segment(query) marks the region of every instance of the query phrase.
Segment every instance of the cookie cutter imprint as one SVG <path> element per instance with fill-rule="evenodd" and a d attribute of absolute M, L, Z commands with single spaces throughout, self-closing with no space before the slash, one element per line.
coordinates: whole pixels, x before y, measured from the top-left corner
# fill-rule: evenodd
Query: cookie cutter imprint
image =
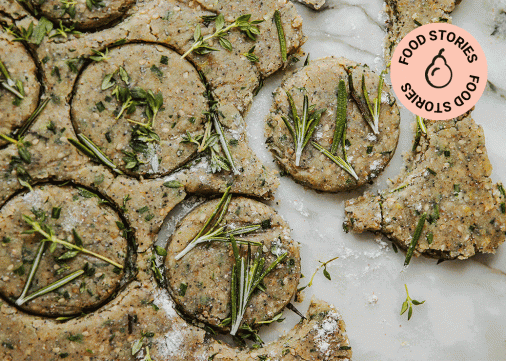
<path fill-rule="evenodd" d="M 31 178 L 32 188 L 42 184 L 71 181 L 104 196 L 117 209 L 126 208 L 122 215 L 133 231 L 136 242 L 136 276 L 114 298 L 92 313 L 60 322 L 56 319 L 27 314 L 3 301 L 0 307 L 2 349 L 0 355 L 4 359 L 45 359 L 53 357 L 80 359 L 87 354 L 97 356 L 113 355 L 117 359 L 132 359 L 132 343 L 140 341 L 151 347 L 151 355 L 156 359 L 182 360 L 198 356 L 218 360 L 253 359 L 264 352 L 281 357 L 311 357 L 316 352 L 332 359 L 352 356 L 341 318 L 332 306 L 313 299 L 305 320 L 277 341 L 260 350 L 240 351 L 218 343 L 201 329 L 188 324 L 176 314 L 173 302 L 165 289 L 158 287 L 152 276 L 152 246 L 165 216 L 190 193 L 220 193 L 232 182 L 232 192 L 267 199 L 279 183 L 273 171 L 265 169 L 247 145 L 242 114 L 246 111 L 260 80 L 285 65 L 281 59 L 276 29 L 273 20 L 274 9 L 280 9 L 289 54 L 295 53 L 305 40 L 300 28 L 302 21 L 291 3 L 271 1 L 260 3 L 235 1 L 214 3 L 175 1 L 140 2 L 129 9 L 129 17 L 111 27 L 95 32 L 84 32 L 80 37 L 72 36 L 65 40 L 45 38 L 40 46 L 31 48 L 41 68 L 43 84 L 42 99 L 51 99 L 44 110 L 26 133 L 25 140 L 30 142 L 31 163 L 23 165 Z M 70 101 L 74 85 L 86 62 L 76 62 L 77 74 L 67 62 L 92 55 L 91 49 L 103 51 L 118 41 L 128 43 L 146 43 L 169 48 L 180 54 L 189 47 L 193 34 L 194 24 L 201 23 L 203 15 L 213 15 L 213 11 L 223 13 L 227 20 L 244 12 L 252 14 L 252 18 L 266 18 L 260 26 L 261 34 L 256 44 L 258 52 L 264 54 L 254 66 L 240 55 L 250 49 L 251 44 L 233 32 L 230 37 L 234 49 L 230 53 L 224 50 L 203 56 L 192 54 L 187 59 L 205 76 L 217 99 L 226 137 L 238 140 L 238 145 L 231 153 L 242 173 L 238 176 L 208 173 L 205 159 L 187 169 L 181 169 L 161 177 L 150 178 L 116 175 L 108 168 L 92 162 L 69 143 L 68 139 L 76 137 L 71 119 Z M 0 150 L 0 167 L 4 175 L 1 179 L 0 201 L 3 205 L 22 189 L 10 161 L 18 154 L 16 146 L 11 144 Z M 27 28 L 34 18 L 15 1 L 1 0 L 0 5 L 0 22 Z M 313 331 L 324 322 L 330 322 L 336 327 L 321 335 Z M 149 205 L 152 218 L 136 212 L 137 205 Z M 315 349 L 314 344 L 325 341 L 326 349 Z M 144 358 L 144 347 L 134 358 Z M 203 35 L 213 31 L 208 27 L 202 27 Z M 175 179 L 181 186 L 166 186 Z"/>

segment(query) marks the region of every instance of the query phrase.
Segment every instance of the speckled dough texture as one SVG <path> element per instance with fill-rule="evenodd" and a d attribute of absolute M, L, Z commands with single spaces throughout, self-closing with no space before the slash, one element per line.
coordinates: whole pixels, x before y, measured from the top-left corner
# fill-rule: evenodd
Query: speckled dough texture
<path fill-rule="evenodd" d="M 289 55 L 294 55 L 305 40 L 301 30 L 302 20 L 292 3 L 285 1 L 225 1 L 205 3 L 170 0 L 140 0 L 127 10 L 128 15 L 106 24 L 87 25 L 87 19 L 76 25 L 90 30 L 79 34 L 45 37 L 40 46 L 29 45 L 36 64 L 40 64 L 41 100 L 51 99 L 25 135 L 31 157 L 30 163 L 20 161 L 17 147 L 11 143 L 0 150 L 0 201 L 2 215 L 19 213 L 7 212 L 9 203 L 19 201 L 18 195 L 30 191 L 19 183 L 18 175 L 40 193 L 42 184 L 54 199 L 61 199 L 62 203 L 74 202 L 73 184 L 97 192 L 109 205 L 98 205 L 96 197 L 74 200 L 83 214 L 94 214 L 105 207 L 111 207 L 111 220 L 86 216 L 82 224 L 83 242 L 89 242 L 84 234 L 96 237 L 104 232 L 94 231 L 90 223 L 115 235 L 127 235 L 133 254 L 126 256 L 126 261 L 133 263 L 132 276 L 103 303 L 90 303 L 85 294 L 76 296 L 72 311 L 59 304 L 60 298 L 54 299 L 60 308 L 55 314 L 77 312 L 78 308 L 94 304 L 88 312 L 66 320 L 35 315 L 14 306 L 3 295 L 0 300 L 0 360 L 144 360 L 148 346 L 153 360 L 256 360 L 265 353 L 273 359 L 293 360 L 308 359 L 334 360 L 352 356 L 342 320 L 330 305 L 317 301 L 312 302 L 306 319 L 277 341 L 257 350 L 242 350 L 219 343 L 201 328 L 192 325 L 179 316 L 162 280 L 158 284 L 153 269 L 165 274 L 163 262 L 155 257 L 153 246 L 165 216 L 190 193 L 219 194 L 231 185 L 234 194 L 270 200 L 279 182 L 275 172 L 264 167 L 248 145 L 243 117 L 261 80 L 288 64 L 282 61 L 273 16 L 276 9 L 280 11 Z M 224 49 L 207 55 L 188 55 L 185 65 L 174 65 L 179 70 L 190 67 L 201 71 L 213 94 L 226 141 L 231 143 L 230 151 L 240 173 L 210 172 L 208 155 L 199 155 L 176 170 L 174 164 L 157 173 L 119 175 L 100 163 L 92 161 L 70 144 L 69 139 L 77 139 L 76 127 L 71 115 L 75 106 L 71 101 L 79 90 L 78 79 L 89 75 L 89 99 L 96 97 L 95 90 L 104 69 L 123 60 L 126 66 L 136 57 L 116 56 L 134 44 L 144 51 L 174 52 L 171 62 L 193 45 L 193 33 L 198 23 L 204 36 L 214 31 L 214 22 L 205 22 L 201 17 L 223 12 L 227 23 L 239 15 L 251 13 L 253 19 L 264 19 L 255 43 L 235 29 L 227 36 L 234 49 L 230 52 Z M 0 0 L 0 23 L 27 29 L 32 21 L 36 25 L 38 20 L 15 0 Z M 260 63 L 252 63 L 242 55 L 254 45 L 262 55 Z M 135 81 L 150 81 L 151 70 L 140 76 L 141 63 L 129 71 Z M 11 288 L 19 293 L 19 284 L 3 257 L 2 276 L 18 283 Z M 104 64 L 92 63 L 93 50 L 104 52 L 107 47 L 110 51 Z M 22 226 L 9 220 L 1 223 L 4 229 Z M 97 9 L 87 13 L 79 2 L 77 16 L 94 14 Z M 95 117 L 92 103 L 79 110 Z M 42 307 L 38 298 L 35 312 L 49 312 L 50 308 Z M 168 131 L 177 143 L 182 135 L 172 129 Z M 121 250 L 109 246 L 106 251 L 111 257 Z M 102 11 L 116 13 L 116 6 L 110 4 Z M 178 84 L 172 84 L 167 97 L 178 90 Z M 62 206 L 61 223 L 69 222 Z M 185 80 L 183 71 L 181 85 L 193 78 L 194 72 Z M 112 284 L 116 276 L 107 276 L 103 279 Z M 10 244 L 20 248 L 22 237 Z M 54 277 L 44 267 L 42 276 Z M 140 344 L 140 350 L 132 355 L 132 348 Z M 73 286 L 68 295 L 74 300 L 75 291 Z M 160 91 L 166 91 L 167 84 L 160 83 Z M 155 62 L 160 61 L 158 56 L 145 60 Z M 93 245 L 106 245 L 94 238 Z M 106 228 L 112 221 L 117 229 Z M 121 222 L 115 223 L 115 217 L 121 217 Z M 104 292 L 113 289 L 102 287 Z M 87 75 L 89 69 L 97 70 Z M 168 97 L 163 103 L 170 104 Z"/>
<path fill-rule="evenodd" d="M 196 152 L 197 147 L 193 144 L 183 143 L 182 136 L 189 132 L 195 137 L 204 133 L 205 112 L 209 110 L 208 102 L 204 95 L 205 87 L 194 67 L 175 52 L 161 45 L 141 44 L 128 44 L 112 49 L 109 54 L 110 60 L 91 63 L 83 72 L 76 83 L 76 92 L 71 104 L 73 122 L 79 133 L 83 133 L 102 149 L 107 156 L 125 172 L 130 172 L 125 167 L 124 152 L 134 152 L 131 144 L 135 123 L 147 123 L 148 119 L 144 113 L 146 106 L 138 106 L 132 114 L 125 110 L 118 120 L 117 115 L 122 103 L 113 95 L 115 86 L 102 91 L 102 80 L 106 75 L 115 73 L 113 77 L 115 84 L 132 89 L 139 87 L 155 94 L 161 92 L 164 100 L 163 107 L 155 119 L 153 128 L 160 138 L 159 142 L 150 142 L 147 152 L 139 154 L 140 166 L 133 170 L 132 174 L 148 176 L 166 174 L 187 162 Z M 128 85 L 123 81 L 119 73 L 120 66 L 126 71 L 129 77 Z M 97 108 L 100 102 L 104 108 Z"/>
<path fill-rule="evenodd" d="M 370 231 L 378 231 L 384 234 L 403 249 L 407 249 L 411 241 L 416 227 L 423 212 L 428 215 L 415 250 L 415 255 L 424 255 L 440 259 L 465 259 L 479 253 L 494 253 L 498 246 L 505 241 L 506 217 L 504 210 L 505 198 L 500 189 L 500 184 L 494 184 L 490 178 L 492 168 L 487 156 L 483 131 L 468 114 L 456 120 L 442 121 L 426 121 L 428 134 L 422 137 L 416 150 L 408 155 L 405 166 L 398 177 L 389 188 L 376 196 L 368 193 L 364 196 L 347 202 L 345 225 L 355 232 Z"/>
<path fill-rule="evenodd" d="M 362 74 L 364 74 L 369 97 L 373 99 L 377 96 L 379 76 L 368 68 L 346 59 L 329 57 L 312 61 L 285 78 L 280 88 L 275 91 L 274 103 L 266 120 L 265 132 L 267 145 L 277 161 L 295 180 L 307 186 L 321 191 L 336 192 L 352 189 L 362 185 L 378 176 L 392 158 L 398 142 L 400 117 L 398 108 L 388 86 L 384 84 L 381 96 L 382 100 L 379 123 L 379 134 L 375 135 L 366 121 L 358 105 L 366 107 L 362 92 Z M 347 116 L 347 130 L 346 137 L 348 141 L 347 152 L 349 162 L 359 177 L 358 181 L 320 152 L 309 143 L 303 151 L 300 166 L 295 166 L 295 151 L 293 139 L 281 116 L 290 112 L 286 90 L 292 95 L 299 114 L 302 114 L 303 92 L 299 88 L 306 88 L 310 105 L 316 105 L 316 109 L 326 109 L 319 124 L 315 129 L 312 139 L 329 150 L 333 141 L 337 102 L 337 87 L 341 79 L 345 81 L 348 93 Z M 353 88 L 349 83 L 350 78 L 353 82 Z"/>
<path fill-rule="evenodd" d="M 165 262 L 169 284 L 169 290 L 175 301 L 187 315 L 217 327 L 226 318 L 230 316 L 230 295 L 232 267 L 234 260 L 230 243 L 217 242 L 200 244 L 181 259 L 175 260 L 176 256 L 193 240 L 214 210 L 220 200 L 214 200 L 201 205 L 184 218 L 169 242 L 168 253 Z M 265 228 L 238 238 L 263 244 L 262 251 L 266 260 L 265 267 L 269 266 L 280 255 L 287 252 L 286 258 L 271 272 L 263 280 L 267 291 L 254 294 L 244 317 L 244 322 L 250 324 L 271 319 L 280 312 L 292 298 L 296 291 L 300 275 L 300 258 L 298 244 L 291 239 L 289 226 L 269 207 L 257 201 L 241 197 L 232 199 L 222 223 L 227 230 L 265 222 Z M 242 252 L 244 256 L 248 246 L 241 245 Z M 257 246 L 252 246 L 252 252 L 257 252 Z M 184 284 L 185 291 L 181 292 Z"/>
<path fill-rule="evenodd" d="M 451 23 L 451 18 L 450 14 L 462 0 L 427 0 L 423 1 L 401 0 L 386 0 L 386 11 L 389 16 L 388 26 L 387 28 L 388 34 L 385 38 L 385 62 L 389 63 L 397 45 L 408 33 L 417 27 L 425 24 L 441 22 L 447 23 Z"/>
<path fill-rule="evenodd" d="M 121 17 L 135 2 L 134 0 L 111 0 L 75 1 L 73 7 L 76 10 L 72 10 L 72 1 L 68 1 L 69 5 L 67 6 L 62 2 L 58 0 L 46 0 L 44 1 L 30 0 L 33 6 L 38 9 L 43 15 L 57 23 L 61 20 L 67 24 L 75 24 L 76 28 L 81 29 L 91 29 L 105 25 Z M 91 5 L 91 10 L 88 6 L 88 1 Z"/>
<path fill-rule="evenodd" d="M 73 240 L 73 229 L 80 236 L 86 249 L 106 257 L 124 266 L 127 253 L 127 241 L 122 235 L 116 223 L 122 220 L 111 207 L 106 204 L 98 205 L 99 197 L 85 198 L 78 188 L 65 186 L 61 188 L 53 185 L 35 187 L 33 192 L 25 192 L 16 196 L 4 205 L 0 211 L 0 232 L 2 239 L 0 246 L 0 259 L 1 269 L 5 270 L 0 279 L 0 292 L 7 300 L 15 300 L 20 296 L 32 263 L 42 238 L 39 234 L 31 235 L 21 233 L 32 228 L 22 219 L 22 215 L 27 215 L 40 222 L 45 222 L 50 225 L 59 239 Z M 84 267 L 86 263 L 95 270 L 93 275 L 80 277 L 58 289 L 58 292 L 52 292 L 28 302 L 21 306 L 23 310 L 47 316 L 60 316 L 77 315 L 86 310 L 101 304 L 117 289 L 125 273 L 119 269 L 116 273 L 114 266 L 95 257 L 82 253 L 68 260 L 58 261 L 60 257 L 69 250 L 59 245 L 52 254 L 47 246 L 28 293 L 32 293 L 43 287 Z M 53 207 L 61 207 L 61 212 L 58 219 L 52 217 Z"/>
<path fill-rule="evenodd" d="M 2 86 L 0 86 L 0 133 L 4 134 L 8 134 L 20 127 L 28 119 L 30 115 L 36 108 L 39 100 L 40 86 L 37 76 L 37 68 L 35 63 L 30 55 L 22 43 L 13 41 L 14 37 L 9 35 L 0 28 L 0 59 L 8 71 L 10 76 L 13 81 L 19 80 L 22 81 L 25 94 L 19 105 L 12 104 L 17 99 L 16 96 Z M 2 138 L 0 138 L 0 147 L 8 143 Z M 0 74 L 0 81 L 5 81 L 4 77 Z"/>

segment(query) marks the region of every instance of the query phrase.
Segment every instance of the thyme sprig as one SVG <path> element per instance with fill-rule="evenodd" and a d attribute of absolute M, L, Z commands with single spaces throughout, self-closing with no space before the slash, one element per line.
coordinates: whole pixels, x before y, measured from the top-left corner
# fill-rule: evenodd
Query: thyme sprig
<path fill-rule="evenodd" d="M 336 120 L 334 134 L 330 152 L 317 143 L 312 141 L 312 145 L 336 164 L 342 168 L 357 180 L 358 180 L 358 176 L 349 162 L 347 157 L 346 148 L 347 115 L 347 105 L 348 95 L 345 82 L 342 78 L 338 83 L 337 101 Z M 343 157 L 338 156 L 337 152 L 340 144 L 342 147 Z"/>
<path fill-rule="evenodd" d="M 232 50 L 232 45 L 229 40 L 225 38 L 230 30 L 237 28 L 248 36 L 252 40 L 256 40 L 256 36 L 260 34 L 259 28 L 255 26 L 265 20 L 256 20 L 250 21 L 251 14 L 239 16 L 234 22 L 226 26 L 223 14 L 219 14 L 215 19 L 215 32 L 207 36 L 202 36 L 200 24 L 197 25 L 194 31 L 194 43 L 191 48 L 186 51 L 181 57 L 183 59 L 191 53 L 193 52 L 200 55 L 204 55 L 214 51 L 218 51 L 218 49 L 214 48 L 209 45 L 208 41 L 214 38 L 218 39 L 221 46 L 229 51 Z"/>
<path fill-rule="evenodd" d="M 269 273 L 287 256 L 286 252 L 277 257 L 264 271 L 265 259 L 262 253 L 262 247 L 259 247 L 255 255 L 252 255 L 251 244 L 248 244 L 247 257 L 239 256 L 239 249 L 234 235 L 230 234 L 230 241 L 232 246 L 235 262 L 232 271 L 231 304 L 232 311 L 231 318 L 231 329 L 230 334 L 235 335 L 241 326 L 243 317 L 253 293 L 265 277 Z"/>
<path fill-rule="evenodd" d="M 71 18 L 75 18 L 76 13 L 76 9 L 75 6 L 77 5 L 77 1 L 75 0 L 60 0 L 61 6 L 61 10 L 62 8 L 63 12 L 61 16 L 63 16 L 66 14 L 68 14 Z"/>
<path fill-rule="evenodd" d="M 20 99 L 24 99 L 24 94 L 25 96 L 24 90 L 23 83 L 19 80 L 14 81 L 11 77 L 8 71 L 2 61 L 0 59 L 0 71 L 3 76 L 5 79 L 0 82 L 1 85 L 7 90 L 13 94 L 18 98 Z"/>
<path fill-rule="evenodd" d="M 413 235 L 412 240 L 406 254 L 406 256 L 404 264 L 405 267 L 409 265 L 411 259 L 422 232 L 427 216 L 427 213 L 423 213 L 416 227 Z"/>
<path fill-rule="evenodd" d="M 115 172 L 119 174 L 124 174 L 100 148 L 93 143 L 89 138 L 82 134 L 77 135 L 79 141 L 68 137 L 68 141 L 78 149 L 93 160 L 103 164 L 111 169 Z"/>
<path fill-rule="evenodd" d="M 104 4 L 103 0 L 86 0 L 86 5 L 89 11 L 92 11 L 94 7 L 96 8 L 105 7 L 105 2 Z"/>
<path fill-rule="evenodd" d="M 66 38 L 68 37 L 68 34 L 77 35 L 83 34 L 79 31 L 75 29 L 75 24 L 72 24 L 68 27 L 64 25 L 62 21 L 60 21 L 59 26 L 59 28 L 54 28 L 54 33 L 49 36 L 49 38 L 51 38 L 59 36 Z"/>
<path fill-rule="evenodd" d="M 330 274 L 327 270 L 326 268 L 328 264 L 339 258 L 340 257 L 335 257 L 325 262 L 319 261 L 318 261 L 320 264 L 316 269 L 312 275 L 311 279 L 307 285 L 299 288 L 296 290 L 299 292 L 303 290 L 308 287 L 311 287 L 313 282 L 314 278 L 320 269 L 323 268 L 323 273 L 325 277 L 329 280 L 331 280 L 331 278 Z"/>
<path fill-rule="evenodd" d="M 91 49 L 94 55 L 88 57 L 92 60 L 97 62 L 106 61 L 110 59 L 108 47 L 107 49 L 106 47 L 104 52 L 95 49 Z"/>
<path fill-rule="evenodd" d="M 228 187 L 213 212 L 195 237 L 175 258 L 176 261 L 182 258 L 199 244 L 213 241 L 226 242 L 230 241 L 229 237 L 251 233 L 261 228 L 261 225 L 250 225 L 243 227 L 227 230 L 225 226 L 221 224 L 225 215 L 227 212 L 232 196 L 230 193 L 231 187 Z M 262 244 L 258 242 L 246 241 L 240 240 L 239 243 L 246 244 L 252 244 L 260 247 Z"/>
<path fill-rule="evenodd" d="M 406 284 L 404 284 L 407 296 L 406 300 L 403 303 L 401 309 L 400 315 L 403 315 L 409 307 L 408 316 L 408 322 L 412 316 L 413 310 L 412 305 L 420 305 L 424 303 L 426 301 L 419 301 L 411 299 L 409 295 L 408 289 Z"/>
<path fill-rule="evenodd" d="M 298 114 L 292 95 L 287 90 L 286 93 L 290 106 L 291 114 L 289 114 L 290 122 L 286 116 L 282 115 L 282 119 L 290 133 L 294 142 L 296 157 L 295 165 L 299 167 L 302 153 L 310 139 L 316 127 L 320 122 L 322 113 L 324 113 L 327 109 L 321 109 L 315 110 L 315 105 L 309 106 L 308 96 L 304 88 L 304 96 L 302 114 L 302 119 Z"/>
<path fill-rule="evenodd" d="M 379 74 L 379 80 L 377 97 L 372 100 L 370 100 L 365 81 L 365 76 L 363 72 L 362 77 L 362 87 L 363 95 L 367 104 L 369 110 L 372 117 L 372 122 L 369 117 L 364 115 L 365 119 L 375 134 L 379 134 L 379 120 L 382 98 L 382 90 L 384 82 L 384 74 L 388 71 L 384 70 Z"/>
<path fill-rule="evenodd" d="M 85 249 L 82 245 L 82 241 L 79 236 L 75 230 L 73 230 L 74 239 L 76 244 L 71 243 L 65 240 L 62 240 L 56 237 L 53 229 L 48 225 L 42 222 L 40 223 L 31 217 L 23 214 L 22 217 L 25 222 L 30 225 L 32 229 L 27 231 L 22 232 L 25 234 L 31 234 L 38 233 L 44 237 L 43 242 L 47 241 L 52 243 L 52 249 L 50 246 L 50 250 L 54 249 L 55 245 L 59 244 L 69 249 L 73 249 L 79 252 L 81 252 L 102 260 L 118 268 L 123 269 L 122 265 L 106 257 L 89 250 Z M 65 258 L 69 258 L 70 255 Z"/>

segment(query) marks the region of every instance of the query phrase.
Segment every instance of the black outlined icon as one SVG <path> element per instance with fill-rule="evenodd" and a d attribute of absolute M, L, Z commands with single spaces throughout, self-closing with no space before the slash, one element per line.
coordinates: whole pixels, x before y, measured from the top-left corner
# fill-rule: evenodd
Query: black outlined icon
<path fill-rule="evenodd" d="M 427 68 L 425 73 L 425 77 L 428 84 L 434 88 L 443 88 L 447 86 L 451 82 L 453 75 L 452 69 L 450 67 L 447 63 L 446 58 L 442 54 L 445 50 L 443 47 L 439 52 L 433 59 L 431 63 Z"/>

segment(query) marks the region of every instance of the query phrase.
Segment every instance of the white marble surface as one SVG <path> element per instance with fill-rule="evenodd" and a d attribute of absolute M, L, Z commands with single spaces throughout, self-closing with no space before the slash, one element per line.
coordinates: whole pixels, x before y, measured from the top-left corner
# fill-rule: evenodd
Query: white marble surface
<path fill-rule="evenodd" d="M 357 235 L 343 233 L 344 201 L 359 195 L 365 190 L 374 191 L 385 188 L 387 179 L 397 175 L 402 164 L 401 154 L 411 148 L 413 115 L 402 108 L 401 137 L 396 154 L 384 173 L 373 184 L 347 194 L 320 194 L 294 183 L 289 177 L 283 177 L 274 202 L 269 203 L 291 224 L 293 238 L 301 243 L 302 271 L 306 277 L 300 281 L 304 286 L 318 265 L 318 260 L 325 261 L 336 256 L 340 257 L 327 267 L 333 279 L 328 281 L 319 271 L 311 288 L 306 289 L 304 302 L 294 305 L 304 313 L 313 295 L 332 303 L 340 309 L 345 321 L 355 360 L 506 360 L 506 244 L 495 255 L 478 256 L 466 261 L 452 261 L 436 265 L 436 260 L 421 258 L 413 259 L 409 268 L 401 273 L 404 252 L 394 253 L 389 243 L 384 243 L 372 234 Z M 385 34 L 383 4 L 381 0 L 331 0 L 321 12 L 315 12 L 299 4 L 295 4 L 304 21 L 304 30 L 309 39 L 303 48 L 313 59 L 330 55 L 343 56 L 379 69 L 383 67 L 383 38 Z M 497 88 L 494 93 L 489 86 L 475 108 L 474 118 L 485 130 L 488 153 L 494 169 L 492 179 L 506 181 L 506 14 L 501 28 L 493 35 L 496 18 L 501 22 L 500 9 L 506 9 L 506 0 L 463 0 L 454 13 L 454 23 L 472 33 L 483 46 L 489 62 L 489 79 Z M 265 81 L 265 86 L 254 100 L 246 119 L 250 144 L 267 166 L 275 167 L 272 156 L 265 148 L 264 121 L 272 102 L 271 92 L 280 84 L 282 74 L 277 74 Z M 273 340 L 298 322 L 297 316 L 287 309 L 284 323 L 275 323 L 260 333 L 265 340 Z M 399 315 L 401 305 L 405 298 L 404 283 L 408 285 L 412 298 L 427 301 L 424 305 L 416 306 L 411 320 Z"/>

